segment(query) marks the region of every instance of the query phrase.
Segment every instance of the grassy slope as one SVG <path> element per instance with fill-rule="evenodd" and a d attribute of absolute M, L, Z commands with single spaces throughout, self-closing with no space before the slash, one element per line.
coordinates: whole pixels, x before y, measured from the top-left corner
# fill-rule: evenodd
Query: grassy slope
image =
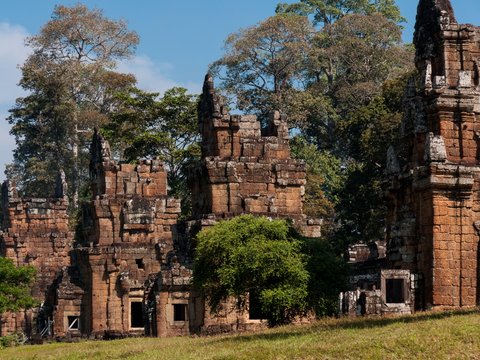
<path fill-rule="evenodd" d="M 169 359 L 194 359 L 198 360 L 209 359 L 437 359 L 480 359 L 480 312 L 465 312 L 463 313 L 445 313 L 423 314 L 410 317 L 362 320 L 325 320 L 309 326 L 285 327 L 270 330 L 265 333 L 204 338 L 133 339 L 105 342 L 83 342 L 75 344 L 51 344 L 39 346 L 25 346 L 0 350 L 0 359 Z"/>

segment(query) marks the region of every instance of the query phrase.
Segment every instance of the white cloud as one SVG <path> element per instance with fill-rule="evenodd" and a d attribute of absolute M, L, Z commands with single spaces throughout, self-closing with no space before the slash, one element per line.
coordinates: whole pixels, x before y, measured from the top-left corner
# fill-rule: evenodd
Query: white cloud
<path fill-rule="evenodd" d="M 14 106 L 16 98 L 24 94 L 23 90 L 17 85 L 21 77 L 21 72 L 18 65 L 22 65 L 29 53 L 28 49 L 24 44 L 25 38 L 29 35 L 26 29 L 20 26 L 14 25 L 4 22 L 0 22 L 0 72 L 1 76 L 0 89 L 0 180 L 4 180 L 4 169 L 6 164 L 12 162 L 12 151 L 15 145 L 13 137 L 9 135 L 10 126 L 5 119 L 8 115 L 8 109 Z"/>
<path fill-rule="evenodd" d="M 0 182 L 2 182 L 6 179 L 4 173 L 6 165 L 11 163 L 13 159 L 13 150 L 15 146 L 15 142 L 14 137 L 9 134 L 10 126 L 6 120 L 5 120 L 8 114 L 0 110 Z"/>
<path fill-rule="evenodd" d="M 192 93 L 198 93 L 202 87 L 198 84 L 193 82 L 189 82 L 185 84 L 179 83 L 169 78 L 168 73 L 173 69 L 173 65 L 166 63 L 154 63 L 147 55 L 137 55 L 131 59 L 123 61 L 119 64 L 118 69 L 121 72 L 134 74 L 137 78 L 138 86 L 142 89 L 147 91 L 163 93 L 164 91 L 176 86 L 181 86 L 187 88 Z"/>
<path fill-rule="evenodd" d="M 26 29 L 20 26 L 4 22 L 0 22 L 0 72 L 1 76 L 0 85 L 0 181 L 3 181 L 5 165 L 12 162 L 13 156 L 12 151 L 15 146 L 14 138 L 9 134 L 10 126 L 5 119 L 8 115 L 8 110 L 14 106 L 16 98 L 24 96 L 24 91 L 17 85 L 21 77 L 21 73 L 19 66 L 23 64 L 30 52 L 25 45 L 25 39 L 29 34 Z M 122 72 L 135 74 L 139 87 L 147 91 L 158 92 L 162 93 L 166 90 L 175 86 L 181 86 L 186 88 L 192 93 L 199 93 L 201 89 L 201 85 L 193 82 L 182 84 L 171 79 L 168 74 L 172 71 L 173 65 L 166 63 L 154 63 L 147 55 L 140 55 L 119 64 L 118 70 Z"/>
<path fill-rule="evenodd" d="M 24 44 L 25 39 L 28 35 L 27 31 L 23 27 L 3 22 L 0 25 L 0 74 L 2 74 L 2 79 L 0 87 L 0 106 L 10 106 L 14 104 L 15 99 L 23 94 L 23 92 L 21 88 L 17 86 L 21 75 L 19 65 L 23 64 L 29 53 L 28 49 Z"/>

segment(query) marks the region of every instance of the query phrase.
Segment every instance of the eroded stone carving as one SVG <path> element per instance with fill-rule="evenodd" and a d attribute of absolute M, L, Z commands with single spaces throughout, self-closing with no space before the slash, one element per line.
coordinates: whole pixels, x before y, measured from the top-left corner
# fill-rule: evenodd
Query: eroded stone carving
<path fill-rule="evenodd" d="M 444 140 L 441 135 L 435 135 L 431 132 L 427 134 L 425 145 L 425 152 L 424 157 L 425 161 L 430 162 L 443 162 L 447 160 L 447 153 Z"/>

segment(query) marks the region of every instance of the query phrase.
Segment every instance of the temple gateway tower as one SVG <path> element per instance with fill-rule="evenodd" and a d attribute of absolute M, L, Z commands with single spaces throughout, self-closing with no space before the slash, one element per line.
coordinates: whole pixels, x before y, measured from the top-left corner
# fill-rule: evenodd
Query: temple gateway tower
<path fill-rule="evenodd" d="M 416 50 L 415 62 L 420 75 L 420 81 L 410 83 L 406 96 L 406 112 L 402 128 L 403 148 L 396 151 L 390 148 L 388 157 L 389 189 L 389 207 L 387 257 L 389 268 L 409 270 L 417 283 L 415 309 L 476 306 L 479 300 L 478 276 L 480 217 L 480 124 L 478 120 L 480 115 L 480 27 L 458 24 L 449 0 L 421 0 L 419 4 L 414 39 Z"/>

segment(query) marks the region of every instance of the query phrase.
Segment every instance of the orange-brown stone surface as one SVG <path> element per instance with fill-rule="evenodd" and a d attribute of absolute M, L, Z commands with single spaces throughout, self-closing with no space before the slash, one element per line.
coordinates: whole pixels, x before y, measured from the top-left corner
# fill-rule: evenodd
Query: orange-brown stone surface
<path fill-rule="evenodd" d="M 17 266 L 30 265 L 34 266 L 37 271 L 36 281 L 32 284 L 32 296 L 41 303 L 53 298 L 52 286 L 63 267 L 68 266 L 70 262 L 69 253 L 72 247 L 73 234 L 69 229 L 67 210 L 68 206 L 68 200 L 64 195 L 60 176 L 60 186 L 56 196 L 50 199 L 28 198 L 19 198 L 15 186 L 6 181 L 2 187 L 3 209 L 3 233 L 0 240 L 0 255 L 12 259 Z M 19 328 L 33 329 L 37 327 L 35 317 L 36 311 L 33 310 L 16 314 L 8 314 L 2 317 L 0 329 L 2 333 L 12 332 Z"/>
<path fill-rule="evenodd" d="M 193 211 L 195 217 L 200 218 L 207 216 L 219 218 L 227 218 L 246 213 L 291 219 L 303 234 L 310 237 L 320 237 L 321 221 L 307 218 L 303 213 L 303 202 L 306 180 L 306 168 L 304 163 L 291 158 L 289 144 L 289 132 L 286 120 L 279 112 L 273 112 L 267 128 L 262 130 L 261 125 L 255 116 L 229 115 L 226 111 L 221 97 L 216 94 L 211 76 L 207 75 L 199 108 L 199 128 L 202 135 L 202 162 L 192 177 Z"/>
<path fill-rule="evenodd" d="M 137 335 L 173 336 L 202 332 L 209 334 L 218 332 L 250 330 L 265 326 L 265 322 L 250 318 L 248 313 L 238 311 L 231 301 L 226 301 L 220 314 L 211 314 L 206 302 L 192 287 L 192 236 L 203 227 L 212 226 L 216 221 L 245 213 L 291 219 L 299 231 L 310 237 L 320 237 L 321 221 L 307 218 L 303 213 L 303 198 L 306 181 L 305 164 L 290 157 L 287 121 L 277 112 L 272 113 L 269 128 L 262 130 L 255 116 L 231 116 L 225 113 L 219 97 L 214 93 L 212 79 L 207 76 L 200 108 L 199 124 L 202 135 L 202 159 L 190 178 L 193 194 L 193 220 L 179 223 L 180 201 L 168 196 L 167 171 L 160 160 L 141 160 L 134 164 L 121 163 L 112 159 L 108 143 L 96 131 L 92 141 L 90 170 L 92 199 L 82 205 L 80 222 L 74 235 L 69 229 L 65 177 L 61 176 L 53 199 L 20 199 L 12 186 L 4 185 L 4 233 L 0 243 L 3 255 L 12 258 L 18 265 L 31 264 L 38 269 L 39 275 L 32 292 L 43 304 L 41 309 L 20 314 L 10 314 L 2 319 L 1 334 L 21 329 L 30 335 L 63 337 L 88 336 L 103 338 Z"/>
<path fill-rule="evenodd" d="M 91 150 L 92 158 L 90 168 L 92 182 L 93 200 L 83 206 L 83 231 L 82 246 L 76 250 L 79 265 L 85 278 L 86 294 L 82 305 L 87 309 L 82 316 L 84 332 L 102 335 L 105 331 L 122 334 L 134 332 L 144 334 L 144 327 L 150 327 L 155 320 L 147 317 L 147 306 L 146 299 L 162 266 L 166 266 L 168 261 L 167 257 L 173 250 L 172 232 L 180 212 L 180 201 L 167 196 L 167 175 L 162 163 L 157 160 L 144 160 L 134 164 L 120 164 L 110 158 L 109 144 L 97 133 L 93 140 Z M 138 303 L 138 314 L 132 313 Z"/>
<path fill-rule="evenodd" d="M 477 120 L 480 110 L 479 64 L 480 58 L 480 27 L 458 24 L 449 0 L 420 0 L 414 39 L 416 50 L 416 64 L 421 77 L 419 82 L 412 81 L 406 95 L 406 113 L 402 128 L 404 140 L 403 147 L 397 151 L 389 150 L 388 172 L 390 176 L 389 200 L 388 257 L 391 267 L 411 270 L 420 280 L 416 296 L 416 308 L 476 306 L 478 302 L 478 270 L 480 203 L 478 195 L 480 188 L 480 172 L 479 145 L 480 125 Z"/>

